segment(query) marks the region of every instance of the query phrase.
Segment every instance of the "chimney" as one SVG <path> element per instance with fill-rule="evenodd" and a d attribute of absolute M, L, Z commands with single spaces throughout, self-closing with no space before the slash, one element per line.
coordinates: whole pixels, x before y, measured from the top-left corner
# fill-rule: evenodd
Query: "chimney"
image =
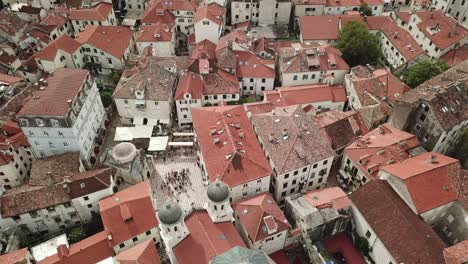
<path fill-rule="evenodd" d="M 272 132 L 270 133 L 269 134 L 269 141 L 271 144 L 274 140 L 274 133 Z"/>
<path fill-rule="evenodd" d="M 210 135 L 212 135 L 216 133 L 216 127 L 211 127 L 209 133 L 210 131 Z"/>
<path fill-rule="evenodd" d="M 338 27 L 340 32 L 342 28 L 342 19 L 340 15 L 338 22 Z"/>
<path fill-rule="evenodd" d="M 68 256 L 69 254 L 69 250 L 67 246 L 64 244 L 62 244 L 58 246 L 57 250 L 59 259 L 63 259 L 64 256 Z"/>
<path fill-rule="evenodd" d="M 213 137 L 213 143 L 216 144 L 220 142 L 220 138 L 219 137 L 215 137 L 214 139 Z"/>
<path fill-rule="evenodd" d="M 437 163 L 437 156 L 433 154 L 431 154 L 428 160 L 428 163 L 434 164 Z"/>
<path fill-rule="evenodd" d="M 287 139 L 288 137 L 288 132 L 287 128 L 284 128 L 282 132 L 283 139 Z"/>
<path fill-rule="evenodd" d="M 378 129 L 379 134 L 384 134 L 385 132 L 382 126 L 379 126 Z"/>
<path fill-rule="evenodd" d="M 244 131 L 239 131 L 238 134 L 239 138 L 243 138 L 242 139 L 246 136 L 245 135 Z"/>

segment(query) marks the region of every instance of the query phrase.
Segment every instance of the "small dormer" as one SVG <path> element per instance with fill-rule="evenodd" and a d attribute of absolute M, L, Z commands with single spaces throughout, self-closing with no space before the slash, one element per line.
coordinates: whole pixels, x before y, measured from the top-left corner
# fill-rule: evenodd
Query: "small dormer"
<path fill-rule="evenodd" d="M 138 100 L 143 100 L 145 95 L 144 89 L 137 89 L 133 92 L 135 93 L 135 98 Z"/>

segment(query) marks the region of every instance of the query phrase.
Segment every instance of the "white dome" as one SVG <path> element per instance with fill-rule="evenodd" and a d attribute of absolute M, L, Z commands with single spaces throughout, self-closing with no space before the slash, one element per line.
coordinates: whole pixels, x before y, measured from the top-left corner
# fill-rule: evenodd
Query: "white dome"
<path fill-rule="evenodd" d="M 132 161 L 135 157 L 137 153 L 137 150 L 134 144 L 127 142 L 122 142 L 124 143 L 120 143 L 113 148 L 112 151 L 112 156 L 119 164 L 126 163 Z"/>

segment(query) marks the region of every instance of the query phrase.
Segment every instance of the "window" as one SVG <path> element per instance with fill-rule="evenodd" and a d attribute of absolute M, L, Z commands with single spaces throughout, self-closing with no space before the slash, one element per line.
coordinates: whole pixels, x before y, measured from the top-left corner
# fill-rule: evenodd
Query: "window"
<path fill-rule="evenodd" d="M 326 161 L 323 161 L 323 165 L 326 165 L 328 162 L 328 160 L 324 160 Z"/>
<path fill-rule="evenodd" d="M 243 186 L 244 188 L 249 186 L 247 185 L 249 184 L 244 184 Z"/>
<path fill-rule="evenodd" d="M 290 193 L 294 193 L 295 192 L 295 188 L 292 188 L 290 192 Z"/>
<path fill-rule="evenodd" d="M 314 164 L 313 167 L 314 169 L 317 168 L 318 164 Z"/>
<path fill-rule="evenodd" d="M 307 80 L 308 79 L 308 75 L 303 75 L 302 78 L 303 80 Z"/>
<path fill-rule="evenodd" d="M 284 178 L 287 179 L 289 178 L 289 174 L 285 174 Z"/>
<path fill-rule="evenodd" d="M 292 183 L 293 185 L 297 183 L 297 180 L 293 180 Z"/>
<path fill-rule="evenodd" d="M 302 172 L 306 172 L 307 171 L 307 167 L 305 168 L 303 168 Z"/>
<path fill-rule="evenodd" d="M 119 243 L 119 248 L 124 248 L 125 246 L 124 242 L 123 244 L 122 242 L 120 245 Z"/>
<path fill-rule="evenodd" d="M 133 243 L 134 242 L 137 242 L 139 240 L 137 239 L 139 238 L 136 237 L 132 238 Z"/>
<path fill-rule="evenodd" d="M 124 104 L 128 104 L 128 100 L 124 100 Z"/>
<path fill-rule="evenodd" d="M 37 217 L 38 215 L 37 211 L 31 211 L 33 212 L 29 212 L 30 216 L 33 218 Z"/>
<path fill-rule="evenodd" d="M 94 206 L 92 204 L 88 204 L 87 206 L 88 208 L 92 208 Z"/>
<path fill-rule="evenodd" d="M 83 198 L 86 202 L 87 200 L 88 202 L 89 198 L 88 196 L 84 196 Z"/>
<path fill-rule="evenodd" d="M 298 78 L 297 74 L 296 76 L 295 74 L 293 77 L 293 80 L 297 80 Z"/>
<path fill-rule="evenodd" d="M 451 223 L 454 221 L 454 217 L 452 215 L 448 215 L 447 218 L 448 222 Z"/>
<path fill-rule="evenodd" d="M 256 183 L 261 183 L 262 180 L 260 179 L 256 181 L 258 182 Z"/>
<path fill-rule="evenodd" d="M 289 185 L 288 184 L 287 182 L 283 184 L 283 188 L 285 188 Z"/>
<path fill-rule="evenodd" d="M 209 25 L 209 21 L 203 21 L 203 25 Z"/>
<path fill-rule="evenodd" d="M 50 212 L 55 212 L 55 208 L 53 207 L 49 207 L 46 209 Z"/>
<path fill-rule="evenodd" d="M 298 175 L 298 171 L 296 171 L 298 170 L 294 171 L 294 176 Z"/>
<path fill-rule="evenodd" d="M 371 234 L 369 230 L 368 230 L 365 235 L 367 239 L 368 237 L 368 240 L 371 236 Z"/>
<path fill-rule="evenodd" d="M 282 192 L 281 196 L 283 197 L 286 196 L 286 191 Z"/>
<path fill-rule="evenodd" d="M 150 231 L 148 231 L 145 233 L 148 237 L 151 233 L 151 229 Z"/>
<path fill-rule="evenodd" d="M 71 203 L 69 202 L 63 204 L 65 208 L 67 208 L 71 207 Z"/>
<path fill-rule="evenodd" d="M 111 64 L 112 64 L 112 61 L 109 57 L 108 59 L 108 63 Z"/>

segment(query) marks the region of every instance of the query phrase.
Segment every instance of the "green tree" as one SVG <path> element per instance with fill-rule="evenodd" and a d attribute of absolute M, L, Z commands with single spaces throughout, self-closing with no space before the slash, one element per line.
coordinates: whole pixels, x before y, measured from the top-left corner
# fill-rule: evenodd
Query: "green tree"
<path fill-rule="evenodd" d="M 111 75 L 111 77 L 112 81 L 115 86 L 117 85 L 121 77 L 122 73 L 119 71 L 113 71 Z"/>
<path fill-rule="evenodd" d="M 359 9 L 359 12 L 363 15 L 367 16 L 371 16 L 373 15 L 372 10 L 367 4 L 362 5 Z"/>
<path fill-rule="evenodd" d="M 405 72 L 402 79 L 404 83 L 413 88 L 416 87 L 424 82 L 445 71 L 450 67 L 443 61 L 435 59 L 431 59 L 417 64 Z"/>
<path fill-rule="evenodd" d="M 338 40 L 337 47 L 343 54 L 344 60 L 348 63 L 351 68 L 357 65 L 376 64 L 378 61 L 381 53 L 378 40 L 376 36 L 370 33 L 365 26 L 365 25 L 359 22 L 351 21 L 342 29 L 339 35 Z"/>
<path fill-rule="evenodd" d="M 109 91 L 104 91 L 100 93 L 102 102 L 104 107 L 107 107 L 111 105 L 112 103 L 112 93 Z"/>

